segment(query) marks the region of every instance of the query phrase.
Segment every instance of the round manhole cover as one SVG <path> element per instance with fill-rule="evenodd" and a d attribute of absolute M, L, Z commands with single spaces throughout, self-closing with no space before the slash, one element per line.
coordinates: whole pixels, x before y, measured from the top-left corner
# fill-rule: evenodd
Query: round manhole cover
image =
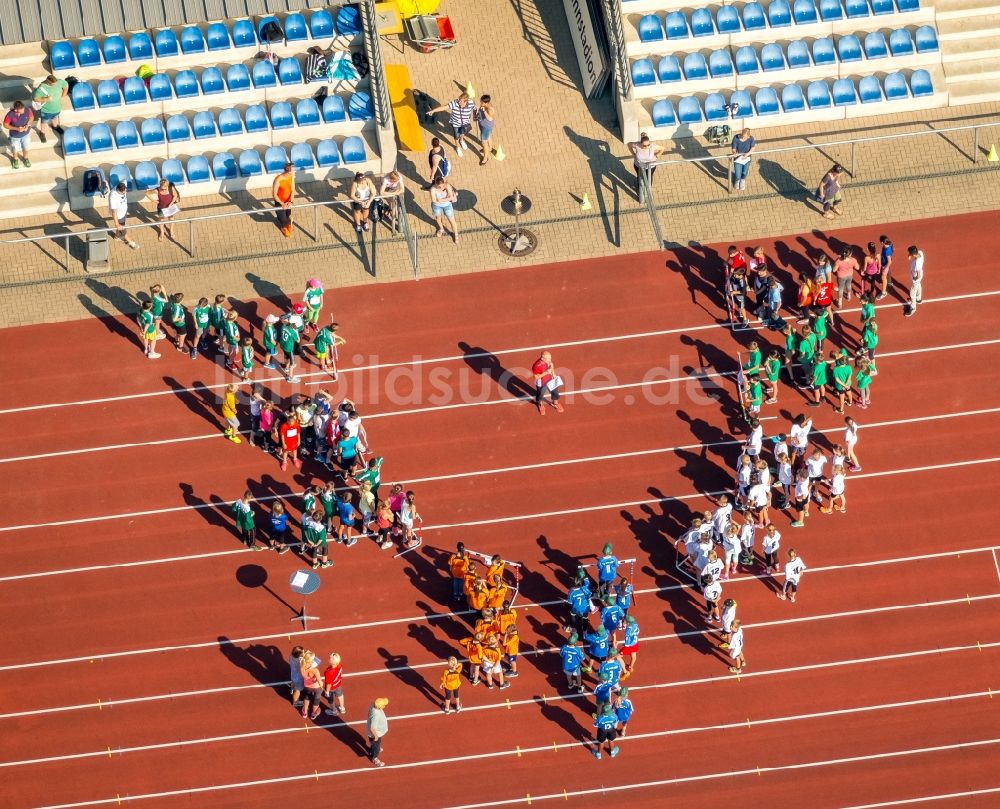
<path fill-rule="evenodd" d="M 516 231 L 512 230 L 502 234 L 498 239 L 498 247 L 503 254 L 516 258 L 529 255 L 537 249 L 538 239 L 534 232 L 524 227 Z"/>

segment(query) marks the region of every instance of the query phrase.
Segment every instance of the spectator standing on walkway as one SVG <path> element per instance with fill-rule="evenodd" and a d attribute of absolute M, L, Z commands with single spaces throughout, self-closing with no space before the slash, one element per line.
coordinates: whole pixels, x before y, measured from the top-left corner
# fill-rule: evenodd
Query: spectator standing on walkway
<path fill-rule="evenodd" d="M 636 194 L 641 197 L 641 173 L 648 171 L 648 178 L 651 185 L 656 168 L 655 163 L 664 151 L 661 147 L 651 141 L 647 133 L 642 132 L 638 141 L 627 145 L 633 156 L 633 164 L 636 175 Z"/>
<path fill-rule="evenodd" d="M 485 165 L 493 156 L 492 134 L 495 124 L 495 110 L 492 104 L 491 96 L 485 94 L 480 97 L 480 103 L 476 110 L 475 116 L 479 127 L 479 134 L 483 152 L 479 165 Z"/>
<path fill-rule="evenodd" d="M 401 174 L 393 169 L 382 178 L 379 194 L 381 198 L 381 216 L 387 226 L 395 230 L 399 212 L 399 200 L 404 192 L 404 182 Z"/>
<path fill-rule="evenodd" d="M 114 224 L 112 231 L 114 237 L 120 239 L 132 249 L 138 249 L 139 245 L 134 241 L 130 239 L 125 228 L 129 205 L 126 182 L 119 182 L 115 188 L 109 194 L 108 202 L 109 206 L 109 217 Z"/>
<path fill-rule="evenodd" d="M 279 227 L 282 233 L 286 238 L 290 238 L 292 234 L 292 206 L 295 194 L 293 163 L 286 163 L 281 173 L 276 176 L 272 184 L 272 195 L 275 207 L 280 208 L 276 213 Z"/>
<path fill-rule="evenodd" d="M 430 184 L 433 185 L 434 181 L 440 177 L 445 179 L 450 173 L 450 162 L 446 157 L 444 148 L 441 144 L 439 138 L 433 137 L 431 143 L 431 148 L 428 153 L 428 160 L 430 176 Z"/>
<path fill-rule="evenodd" d="M 430 190 L 431 206 L 438 228 L 436 234 L 437 238 L 443 236 L 445 232 L 444 220 L 447 219 L 451 226 L 453 240 L 456 244 L 458 240 L 458 231 L 455 219 L 454 204 L 457 199 L 457 193 L 453 187 L 442 175 L 434 180 Z"/>
<path fill-rule="evenodd" d="M 373 765 L 377 767 L 383 767 L 384 763 L 380 758 L 384 737 L 388 731 L 388 721 L 384 710 L 390 702 L 386 697 L 375 698 L 370 708 L 367 721 L 367 731 L 370 747 L 369 757 Z"/>
<path fill-rule="evenodd" d="M 17 169 L 22 161 L 25 167 L 31 167 L 29 156 L 31 125 L 34 119 L 34 111 L 19 100 L 13 103 L 12 108 L 8 111 L 3 120 L 3 127 L 7 132 L 10 143 L 10 156 L 12 168 Z"/>
<path fill-rule="evenodd" d="M 844 170 L 840 164 L 834 164 L 822 179 L 817 190 L 817 199 L 823 204 L 823 218 L 833 219 L 835 215 L 841 215 L 840 205 L 843 199 L 840 180 Z"/>
<path fill-rule="evenodd" d="M 427 112 L 428 118 L 439 112 L 447 111 L 449 115 L 449 123 L 454 133 L 456 144 L 456 154 L 460 157 L 464 157 L 464 151 L 468 146 L 465 140 L 466 136 L 471 133 L 471 122 L 476 107 L 467 93 L 463 92 L 458 98 L 446 104 L 431 109 Z"/>
<path fill-rule="evenodd" d="M 733 181 L 735 190 L 743 192 L 746 188 L 746 179 L 748 175 L 752 158 L 751 153 L 756 144 L 749 128 L 745 128 L 734 137 L 731 144 L 731 156 L 733 163 Z"/>
<path fill-rule="evenodd" d="M 162 242 L 167 238 L 173 239 L 172 226 L 172 219 L 179 211 L 179 193 L 175 185 L 167 179 L 162 178 L 157 188 L 149 190 L 146 195 L 147 199 L 155 204 L 157 215 L 161 223 L 158 228 L 158 241 Z"/>
<path fill-rule="evenodd" d="M 38 132 L 42 143 L 47 142 L 46 125 L 50 126 L 57 134 L 62 135 L 64 131 L 60 123 L 60 116 L 63 100 L 69 93 L 68 83 L 50 74 L 35 90 L 32 97 L 33 105 L 37 105 L 39 125 Z"/>
<path fill-rule="evenodd" d="M 924 253 L 915 245 L 910 245 L 907 250 L 910 263 L 911 285 L 909 297 L 909 305 L 905 312 L 906 317 L 913 316 L 916 312 L 918 304 L 922 302 L 922 284 L 924 272 Z"/>
<path fill-rule="evenodd" d="M 349 195 L 351 200 L 352 214 L 356 232 L 368 231 L 370 227 L 369 221 L 371 208 L 376 196 L 376 189 L 371 179 L 359 171 L 355 175 L 351 185 Z"/>

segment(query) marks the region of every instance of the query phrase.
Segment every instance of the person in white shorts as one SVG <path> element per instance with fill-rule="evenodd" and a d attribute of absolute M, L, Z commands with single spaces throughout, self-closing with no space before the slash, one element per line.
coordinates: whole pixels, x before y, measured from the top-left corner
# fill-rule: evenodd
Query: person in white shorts
<path fill-rule="evenodd" d="M 797 554 L 794 548 L 788 549 L 788 560 L 785 565 L 784 570 L 785 580 L 782 590 L 777 594 L 780 599 L 784 600 L 786 599 L 794 603 L 802 574 L 807 568 L 804 562 Z"/>
<path fill-rule="evenodd" d="M 909 297 L 909 304 L 905 312 L 906 317 L 910 317 L 916 313 L 918 304 L 922 302 L 922 283 L 924 271 L 924 253 L 915 245 L 908 246 L 908 254 L 910 261 L 911 287 Z"/>
<path fill-rule="evenodd" d="M 731 673 L 739 674 L 747 664 L 743 653 L 744 643 L 744 634 L 741 623 L 739 619 L 734 619 L 731 626 L 732 632 L 728 642 L 728 650 L 733 663 L 728 669 Z"/>
<path fill-rule="evenodd" d="M 859 472 L 862 468 L 856 454 L 856 446 L 858 442 L 858 435 L 859 427 L 852 417 L 848 416 L 844 418 L 845 428 L 844 439 L 848 463 L 848 470 L 852 472 Z"/>
<path fill-rule="evenodd" d="M 782 509 L 787 508 L 790 501 L 791 492 L 791 488 L 794 482 L 793 478 L 792 467 L 787 453 L 782 453 L 777 457 L 778 463 L 777 474 L 778 482 L 783 492 L 783 500 L 780 506 Z"/>
<path fill-rule="evenodd" d="M 794 466 L 800 456 L 804 455 L 808 447 L 809 440 L 809 436 L 812 426 L 812 419 L 808 418 L 804 415 L 800 413 L 793 421 L 789 435 L 789 441 L 792 450 L 791 461 Z"/>
<path fill-rule="evenodd" d="M 834 508 L 842 513 L 846 511 L 846 497 L 845 493 L 846 483 L 846 477 L 843 465 L 838 464 L 833 467 L 830 488 L 830 497 L 829 504 L 825 507 L 821 507 L 820 511 L 827 514 L 831 514 Z"/>
<path fill-rule="evenodd" d="M 722 546 L 725 554 L 724 561 L 724 567 L 721 579 L 725 581 L 729 579 L 731 575 L 736 575 L 739 556 L 742 549 L 742 544 L 740 540 L 740 529 L 737 524 L 730 522 L 725 530 L 722 540 Z"/>
<path fill-rule="evenodd" d="M 712 517 L 712 527 L 715 540 L 722 543 L 726 530 L 732 519 L 733 507 L 727 495 L 723 494 L 719 498 L 717 507 Z"/>
<path fill-rule="evenodd" d="M 706 611 L 705 620 L 709 623 L 720 623 L 719 602 L 722 592 L 722 585 L 719 578 L 713 576 L 704 589 L 704 594 L 706 602 Z"/>
<path fill-rule="evenodd" d="M 819 485 L 824 479 L 824 471 L 827 463 L 827 459 L 819 449 L 814 449 L 806 460 L 806 466 L 811 484 L 812 492 L 812 499 L 818 504 L 822 504 L 822 498 L 819 492 Z"/>
<path fill-rule="evenodd" d="M 736 619 L 737 603 L 735 599 L 727 598 L 723 603 L 721 615 L 722 630 L 721 633 L 722 642 L 719 647 L 725 649 L 729 649 L 729 642 L 733 629 L 733 624 Z"/>
<path fill-rule="evenodd" d="M 749 420 L 750 432 L 746 440 L 745 453 L 750 456 L 752 460 L 756 460 L 760 453 L 762 447 L 763 437 L 763 428 L 757 418 L 752 418 Z"/>
<path fill-rule="evenodd" d="M 762 540 L 762 548 L 765 559 L 765 573 L 772 575 L 777 574 L 779 565 L 778 554 L 781 536 L 773 524 L 766 525 L 764 536 Z"/>

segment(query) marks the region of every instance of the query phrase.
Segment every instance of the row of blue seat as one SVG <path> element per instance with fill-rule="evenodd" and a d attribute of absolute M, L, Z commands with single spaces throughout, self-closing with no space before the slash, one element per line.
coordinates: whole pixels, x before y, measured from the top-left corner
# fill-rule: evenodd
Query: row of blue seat
<path fill-rule="evenodd" d="M 129 190 L 150 190 L 157 186 L 162 177 L 177 185 L 204 183 L 213 178 L 217 181 L 279 173 L 287 162 L 291 162 L 298 171 L 359 164 L 368 160 L 363 140 L 354 136 L 344 139 L 342 150 L 333 139 L 320 141 L 314 150 L 309 143 L 292 144 L 290 153 L 280 146 L 272 146 L 265 150 L 263 161 L 257 150 L 244 150 L 235 155 L 227 152 L 215 154 L 211 161 L 204 155 L 191 156 L 184 164 L 177 158 L 161 160 L 159 167 L 155 161 L 143 161 L 136 164 L 134 174 L 125 163 L 112 166 L 109 173 L 110 187 L 116 187 L 119 182 L 125 182 Z"/>
<path fill-rule="evenodd" d="M 729 104 L 737 104 L 736 118 L 798 112 L 808 110 L 820 110 L 857 104 L 859 100 L 863 104 L 929 96 L 934 92 L 931 77 L 925 69 L 913 71 L 908 86 L 906 76 L 901 71 L 887 75 L 882 83 L 876 76 L 864 76 L 857 84 L 850 78 L 835 79 L 832 91 L 826 81 L 814 81 L 807 86 L 805 95 L 798 84 L 788 84 L 780 87 L 780 107 L 777 89 L 770 87 L 757 89 L 752 104 L 750 94 L 747 90 L 737 90 L 730 95 Z M 670 99 L 662 99 L 655 102 L 652 109 L 653 126 L 668 126 L 728 120 L 729 116 L 725 97 L 720 93 L 712 93 L 705 98 L 704 108 L 697 97 L 689 96 L 679 99 L 676 111 Z"/>
<path fill-rule="evenodd" d="M 95 38 L 80 39 L 75 48 L 70 41 L 58 41 L 51 44 L 50 53 L 52 70 L 56 71 L 99 66 L 103 64 L 118 64 L 128 60 L 141 61 L 153 58 L 154 52 L 160 58 L 221 51 L 233 48 L 255 47 L 265 42 L 260 32 L 267 23 L 278 18 L 271 16 L 259 19 L 257 26 L 248 18 L 233 21 L 231 29 L 223 22 L 210 23 L 204 32 L 197 26 L 183 27 L 179 38 L 172 29 L 161 29 L 151 38 L 148 32 L 138 32 L 129 36 L 128 42 L 119 34 L 109 36 L 99 43 Z M 331 38 L 335 35 L 356 36 L 361 30 L 358 12 L 352 5 L 339 8 L 335 19 L 327 9 L 316 10 L 310 16 L 308 26 L 303 15 L 297 12 L 289 15 L 283 21 L 285 40 L 289 42 Z"/>
<path fill-rule="evenodd" d="M 138 127 L 130 120 L 115 123 L 113 138 L 111 126 L 104 123 L 94 123 L 86 132 L 82 126 L 66 127 L 62 140 L 64 152 L 67 156 L 120 149 L 159 145 L 167 142 L 174 143 L 223 136 L 230 136 L 284 129 L 342 122 L 348 119 L 343 100 L 336 96 L 327 96 L 321 109 L 314 99 L 300 99 L 294 110 L 288 102 L 279 102 L 271 105 L 270 117 L 262 104 L 249 107 L 241 117 L 239 109 L 231 108 L 221 110 L 217 117 L 210 111 L 196 112 L 190 122 L 184 114 L 169 116 L 165 123 L 159 118 L 144 119 Z"/>
<path fill-rule="evenodd" d="M 632 82 L 637 86 L 648 86 L 658 83 L 724 78 L 733 76 L 734 72 L 746 76 L 762 71 L 768 72 L 828 65 L 861 61 L 863 56 L 870 61 L 884 58 L 936 52 L 939 46 L 933 26 L 925 25 L 917 29 L 913 37 L 907 29 L 898 29 L 890 32 L 888 44 L 882 32 L 873 32 L 865 35 L 863 52 L 861 40 L 853 34 L 840 37 L 835 45 L 831 37 L 814 40 L 811 55 L 809 45 L 803 40 L 788 42 L 784 48 L 778 43 L 764 44 L 759 51 L 750 45 L 738 48 L 735 52 L 735 61 L 728 48 L 710 52 L 707 61 L 702 53 L 695 52 L 684 55 L 682 63 L 675 55 L 666 55 L 660 59 L 655 69 L 651 58 L 636 59 L 631 65 Z"/>
<path fill-rule="evenodd" d="M 148 82 L 136 76 L 128 77 L 120 84 L 115 80 L 102 80 L 97 83 L 96 95 L 92 83 L 81 81 L 74 85 L 70 97 L 74 110 L 89 110 L 99 106 L 103 108 L 131 104 L 166 101 L 175 97 L 179 99 L 247 90 L 252 86 L 256 89 L 276 88 L 279 83 L 283 86 L 291 86 L 303 83 L 303 74 L 298 60 L 293 57 L 279 60 L 277 71 L 269 61 L 257 61 L 250 72 L 244 64 L 229 65 L 224 76 L 220 67 L 206 67 L 199 75 L 193 70 L 182 70 L 172 77 L 165 73 L 154 74 Z M 338 60 L 346 65 L 350 65 L 350 58 Z M 352 65 L 351 74 L 358 77 Z"/>
<path fill-rule="evenodd" d="M 646 14 L 640 18 L 637 26 L 640 42 L 652 42 L 710 36 L 717 34 L 729 34 L 783 27 L 812 24 L 820 21 L 831 22 L 846 18 L 854 19 L 875 15 L 884 15 L 919 10 L 919 0 L 894 0 L 874 0 L 851 0 L 845 0 L 843 7 L 840 0 L 820 0 L 819 12 L 813 0 L 793 0 L 793 6 L 789 6 L 788 0 L 772 0 L 766 8 L 755 0 L 742 6 L 742 20 L 736 6 L 726 5 L 719 7 L 714 18 L 708 7 L 694 9 L 689 16 L 683 11 L 670 11 L 663 20 L 657 14 Z"/>

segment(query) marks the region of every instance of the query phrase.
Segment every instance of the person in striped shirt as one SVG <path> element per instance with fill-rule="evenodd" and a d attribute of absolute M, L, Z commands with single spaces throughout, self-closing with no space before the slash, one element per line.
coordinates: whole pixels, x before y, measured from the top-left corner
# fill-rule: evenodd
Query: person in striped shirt
<path fill-rule="evenodd" d="M 427 115 L 432 116 L 437 113 L 447 111 L 449 115 L 449 123 L 453 131 L 456 142 L 456 153 L 458 157 L 464 157 L 464 151 L 468 146 L 465 141 L 466 136 L 471 133 L 471 122 L 475 110 L 475 106 L 467 93 L 463 92 L 458 98 L 446 104 L 428 110 Z"/>

